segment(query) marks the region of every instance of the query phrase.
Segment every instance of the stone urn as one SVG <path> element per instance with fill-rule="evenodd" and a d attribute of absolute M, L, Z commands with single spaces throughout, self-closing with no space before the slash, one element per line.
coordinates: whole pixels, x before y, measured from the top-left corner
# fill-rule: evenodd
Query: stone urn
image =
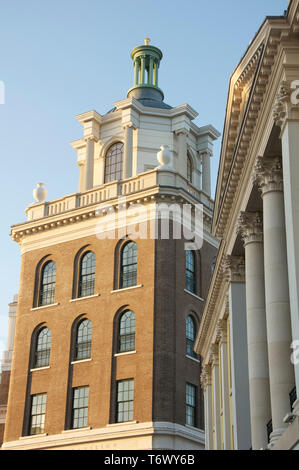
<path fill-rule="evenodd" d="M 162 169 L 173 169 L 173 157 L 172 153 L 167 145 L 163 145 L 160 147 L 160 151 L 157 154 L 157 159 L 160 164 L 159 168 Z"/>
<path fill-rule="evenodd" d="M 39 203 L 40 203 L 44 202 L 47 195 L 47 191 L 44 185 L 44 183 L 38 183 L 36 188 L 33 191 L 33 196 L 35 200 Z"/>

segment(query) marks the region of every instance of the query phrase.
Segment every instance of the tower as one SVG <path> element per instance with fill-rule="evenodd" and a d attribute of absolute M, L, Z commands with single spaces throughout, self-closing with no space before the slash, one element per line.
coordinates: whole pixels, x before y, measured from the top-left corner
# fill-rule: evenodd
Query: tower
<path fill-rule="evenodd" d="M 76 116 L 83 127 L 83 138 L 70 143 L 76 152 L 79 169 L 79 192 L 46 203 L 45 187 L 41 183 L 35 192 L 37 202 L 26 208 L 27 221 L 13 226 L 11 232 L 12 238 L 20 244 L 22 259 L 21 274 L 13 358 L 3 449 L 200 449 L 204 444 L 202 393 L 200 389 L 200 357 L 196 356 L 193 346 L 210 280 L 212 265 L 219 243 L 210 233 L 213 202 L 211 198 L 209 161 L 212 154 L 213 142 L 220 134 L 210 125 L 199 127 L 193 122 L 198 115 L 188 104 L 172 107 L 164 102 L 164 94 L 158 86 L 158 72 L 163 53 L 146 39 L 144 45 L 135 48 L 131 55 L 134 66 L 134 85 L 128 92 L 127 98 L 116 103 L 112 110 L 102 115 L 93 110 Z M 203 216 L 202 243 L 194 247 L 185 233 L 193 232 L 199 205 Z M 184 207 L 189 209 L 190 228 L 177 237 L 177 214 L 182 215 Z M 165 212 L 169 223 L 165 225 Z"/>

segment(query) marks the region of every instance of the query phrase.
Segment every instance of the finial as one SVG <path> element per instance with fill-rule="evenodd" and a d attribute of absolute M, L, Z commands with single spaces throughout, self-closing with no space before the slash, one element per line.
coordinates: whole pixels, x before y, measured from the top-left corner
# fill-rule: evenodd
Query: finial
<path fill-rule="evenodd" d="M 35 200 L 39 203 L 45 202 L 44 201 L 47 195 L 47 191 L 43 183 L 38 183 L 36 188 L 33 191 L 33 195 Z"/>
<path fill-rule="evenodd" d="M 146 37 L 144 40 L 144 43 L 147 47 L 149 45 L 150 39 L 151 38 Z"/>

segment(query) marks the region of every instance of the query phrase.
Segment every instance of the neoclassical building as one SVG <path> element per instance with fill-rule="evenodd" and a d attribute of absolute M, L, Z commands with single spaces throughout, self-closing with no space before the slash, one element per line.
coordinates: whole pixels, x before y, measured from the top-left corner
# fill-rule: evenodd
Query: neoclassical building
<path fill-rule="evenodd" d="M 117 102 L 111 111 L 102 115 L 93 110 L 76 117 L 83 127 L 83 137 L 71 143 L 77 154 L 79 173 L 78 192 L 47 202 L 45 186 L 40 183 L 34 193 L 37 202 L 26 208 L 27 221 L 12 226 L 11 237 L 19 244 L 21 253 L 21 268 L 7 409 L 4 404 L 2 421 L 5 425 L 2 449 L 202 449 L 204 445 L 203 396 L 200 385 L 201 359 L 194 351 L 194 344 L 210 282 L 213 263 L 219 244 L 211 232 L 213 201 L 211 197 L 210 166 L 214 141 L 220 133 L 211 125 L 198 126 L 194 123 L 197 113 L 187 104 L 173 107 L 165 103 L 163 93 L 158 84 L 158 75 L 162 52 L 146 39 L 144 45 L 135 48 L 131 55 L 134 67 L 134 83 L 126 99 Z M 160 204 L 180 210 L 186 207 L 190 208 L 191 232 L 197 206 L 202 207 L 202 245 L 186 249 L 186 236 L 173 237 L 175 223 L 169 226 L 169 237 L 153 236 L 147 220 L 153 220 L 161 228 L 163 217 L 154 217 Z M 137 222 L 146 226 L 143 236 L 135 236 Z M 136 212 L 144 210 L 136 222 Z M 119 230 L 115 231 L 116 218 Z"/>
<path fill-rule="evenodd" d="M 299 190 L 298 182 L 299 160 L 299 0 L 292 0 L 283 16 L 266 18 L 231 77 L 229 89 L 212 226 L 212 234 L 222 240 L 194 349 L 204 358 L 201 381 L 204 392 L 206 443 L 206 449 L 299 449 L 299 359 L 298 355 L 299 323 Z"/>

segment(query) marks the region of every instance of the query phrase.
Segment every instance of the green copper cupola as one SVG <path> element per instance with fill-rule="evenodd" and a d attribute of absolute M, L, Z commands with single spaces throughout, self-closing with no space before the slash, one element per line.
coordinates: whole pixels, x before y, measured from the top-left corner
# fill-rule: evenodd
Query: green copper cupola
<path fill-rule="evenodd" d="M 149 105 L 146 102 L 163 102 L 164 96 L 163 92 L 158 86 L 158 72 L 161 59 L 163 55 L 159 48 L 149 45 L 150 40 L 147 37 L 144 41 L 144 45 L 134 48 L 131 54 L 134 66 L 134 85 L 128 92 L 127 97 L 133 97 L 145 103 L 142 104 Z"/>

